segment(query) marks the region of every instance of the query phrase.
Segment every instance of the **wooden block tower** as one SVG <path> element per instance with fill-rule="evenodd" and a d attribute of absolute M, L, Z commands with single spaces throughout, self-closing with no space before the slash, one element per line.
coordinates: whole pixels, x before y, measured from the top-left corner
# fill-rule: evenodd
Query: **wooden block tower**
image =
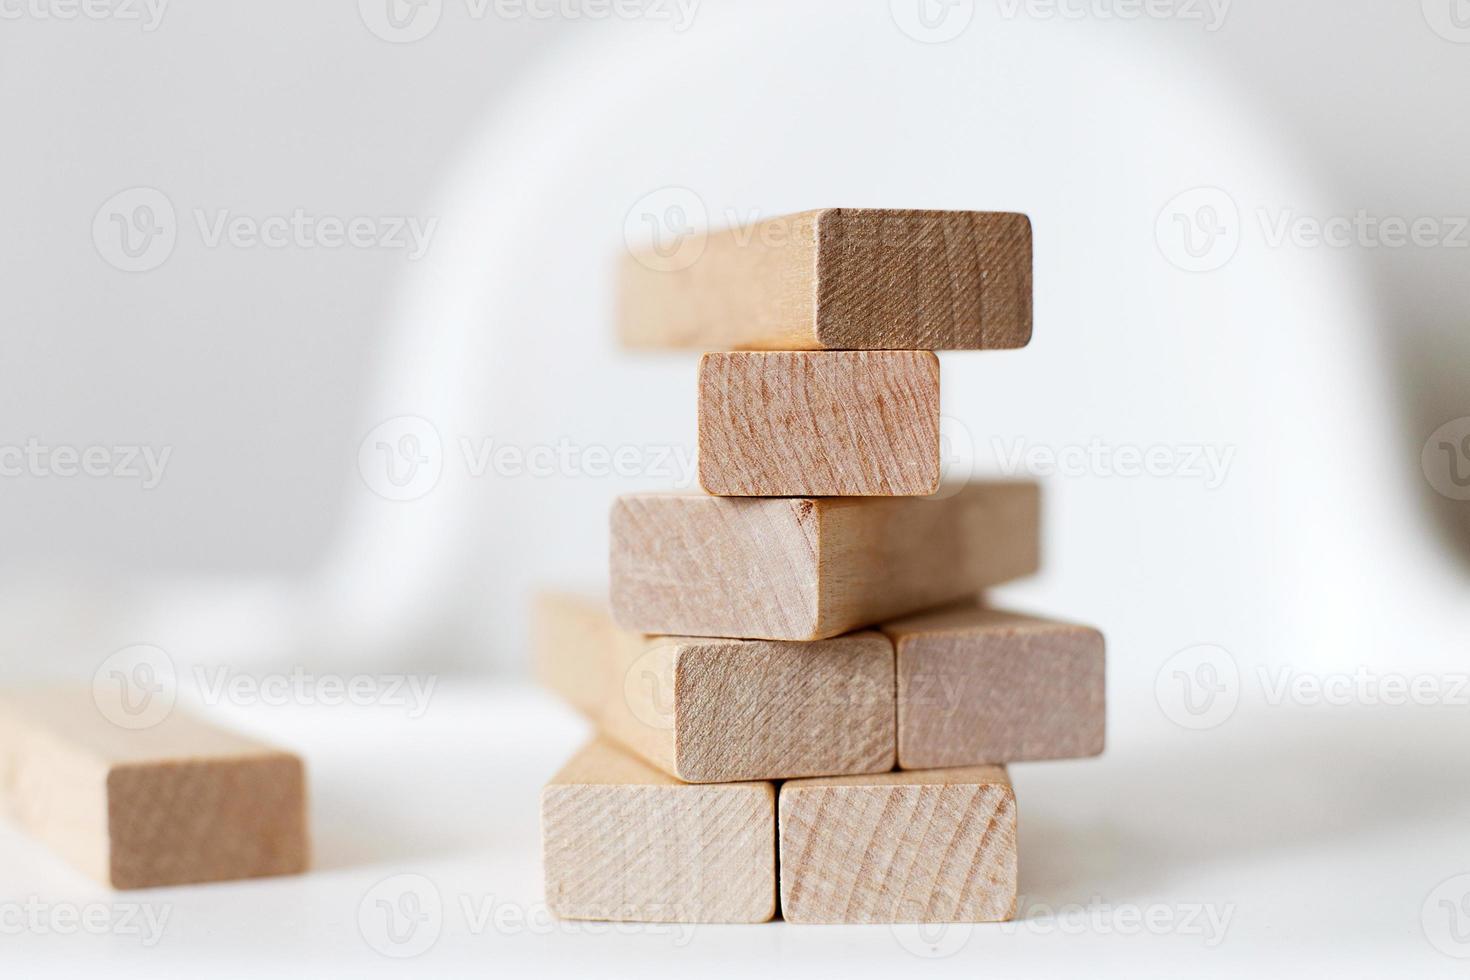
<path fill-rule="evenodd" d="M 794 923 L 989 922 L 1014 916 L 1017 892 L 1017 810 L 1006 764 L 1098 755 L 1104 739 L 1104 643 L 1092 628 L 993 609 L 983 590 L 1034 572 L 1039 562 L 1039 488 L 1023 481 L 941 486 L 938 350 L 1018 349 L 1031 336 L 1031 228 L 1024 214 L 838 209 L 801 213 L 711 235 L 698 262 L 671 272 L 633 255 L 623 269 L 619 331 L 628 346 L 703 349 L 698 386 L 699 477 L 704 493 L 635 494 L 616 501 L 611 518 L 611 605 L 563 595 L 541 596 L 534 614 L 537 675 L 597 725 L 599 735 L 547 784 L 542 801 L 546 894 L 551 909 L 563 917 L 632 921 L 755 922 L 781 916 Z"/>

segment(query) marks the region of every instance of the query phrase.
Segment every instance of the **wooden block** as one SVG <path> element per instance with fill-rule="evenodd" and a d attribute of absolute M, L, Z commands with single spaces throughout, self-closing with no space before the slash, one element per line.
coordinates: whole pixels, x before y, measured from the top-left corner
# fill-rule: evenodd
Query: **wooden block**
<path fill-rule="evenodd" d="M 700 366 L 698 424 L 700 484 L 711 494 L 735 496 L 921 496 L 936 493 L 940 482 L 939 360 L 928 351 L 842 351 L 838 352 L 758 352 L 705 354 Z"/>
<path fill-rule="evenodd" d="M 982 767 L 789 781 L 782 785 L 779 804 L 781 901 L 784 919 L 794 923 L 993 922 L 1014 917 L 1017 893 L 1017 816 L 1014 795 L 1004 767 Z"/>
<path fill-rule="evenodd" d="M 60 688 L 11 693 L 0 697 L 0 804 L 17 823 L 81 869 L 118 890 L 300 873 L 309 863 L 304 765 L 298 757 L 198 721 L 176 708 L 154 727 L 131 730 L 116 726 L 101 713 L 89 688 Z"/>
<path fill-rule="evenodd" d="M 972 483 L 951 494 L 930 498 L 727 498 L 685 493 L 625 495 L 614 504 L 611 521 L 611 579 L 614 620 L 625 629 L 654 634 L 807 640 L 827 638 L 975 595 L 983 588 L 1034 572 L 1039 564 L 1039 492 L 1034 482 Z"/>
<path fill-rule="evenodd" d="M 776 913 L 775 786 L 765 782 L 694 786 L 683 784 L 606 743 L 594 742 L 578 753 L 542 790 L 542 817 L 546 902 L 561 918 L 653 922 L 764 922 Z"/>
<path fill-rule="evenodd" d="M 651 249 L 625 258 L 621 278 L 619 322 L 622 342 L 633 347 L 768 350 L 875 349 L 923 350 L 1019 348 L 1029 343 L 1032 326 L 1032 232 L 1028 217 L 1012 213 L 879 209 L 830 209 L 804 212 L 709 234 L 702 250 L 672 263 Z"/>
<path fill-rule="evenodd" d="M 559 695 L 579 711 L 592 716 L 600 711 L 611 683 L 611 650 L 615 641 L 615 630 L 608 612 L 606 600 L 572 593 L 544 592 L 533 598 L 531 631 L 534 673 L 541 684 Z"/>
<path fill-rule="evenodd" d="M 885 624 L 883 631 L 895 642 L 900 768 L 915 769 L 1087 757 L 1103 752 L 1105 720 L 1104 636 L 1093 628 L 982 608 L 971 605 Z"/>

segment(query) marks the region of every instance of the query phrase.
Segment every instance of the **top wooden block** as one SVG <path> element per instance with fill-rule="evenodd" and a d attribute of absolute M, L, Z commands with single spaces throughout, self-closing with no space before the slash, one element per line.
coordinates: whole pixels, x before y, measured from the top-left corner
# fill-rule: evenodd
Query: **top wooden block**
<path fill-rule="evenodd" d="M 621 273 L 619 328 L 622 342 L 629 347 L 717 350 L 964 350 L 1024 348 L 1032 333 L 1032 232 L 1028 216 L 1014 213 L 883 209 L 824 209 L 776 218 L 710 234 L 701 249 L 684 248 L 670 259 L 651 249 L 627 257 Z"/>

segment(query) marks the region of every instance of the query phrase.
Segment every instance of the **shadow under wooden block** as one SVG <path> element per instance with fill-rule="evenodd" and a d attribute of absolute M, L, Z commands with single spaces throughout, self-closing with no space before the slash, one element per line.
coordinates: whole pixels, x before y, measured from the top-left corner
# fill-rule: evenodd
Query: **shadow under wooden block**
<path fill-rule="evenodd" d="M 624 259 L 620 273 L 619 330 L 623 344 L 635 347 L 747 350 L 923 350 L 1019 348 L 1028 344 L 1032 329 L 1032 227 L 1026 215 L 1013 213 L 887 209 L 828 209 L 798 213 L 708 234 L 698 230 L 671 250 L 638 252 Z"/>
<path fill-rule="evenodd" d="M 1035 572 L 1039 561 L 1039 491 L 1035 483 L 1019 482 L 971 483 L 923 498 L 727 498 L 685 493 L 624 495 L 614 505 L 611 517 L 611 596 L 614 618 L 624 629 L 653 634 L 789 640 L 823 639 L 973 596 L 983 589 Z"/>
<path fill-rule="evenodd" d="M 783 917 L 793 923 L 928 923 L 1004 921 L 1014 917 L 1017 898 L 1017 817 L 1014 794 L 1004 767 L 980 767 L 787 781 L 782 785 L 779 804 L 781 897 Z"/>
<path fill-rule="evenodd" d="M 918 769 L 1098 756 L 1104 749 L 1106 710 L 1104 637 L 1094 628 L 990 609 L 971 603 L 882 625 L 883 632 L 895 642 L 899 768 Z"/>
<path fill-rule="evenodd" d="M 23 828 L 82 870 L 120 890 L 208 882 L 303 872 L 309 862 L 305 768 L 298 757 L 199 721 L 174 706 L 158 717 L 128 714 L 123 703 L 84 687 L 11 692 L 0 697 L 0 804 Z"/>
<path fill-rule="evenodd" d="M 546 900 L 551 910 L 561 918 L 620 921 L 714 923 L 749 923 L 769 921 L 777 911 L 776 790 L 769 782 L 704 785 L 683 784 L 604 741 L 587 745 L 545 786 L 541 797 Z"/>
<path fill-rule="evenodd" d="M 760 352 L 707 354 L 701 361 L 698 390 L 698 463 L 700 484 L 710 494 L 730 496 L 924 496 L 940 489 L 940 441 L 939 360 L 928 351 L 840 351 L 832 352 Z"/>

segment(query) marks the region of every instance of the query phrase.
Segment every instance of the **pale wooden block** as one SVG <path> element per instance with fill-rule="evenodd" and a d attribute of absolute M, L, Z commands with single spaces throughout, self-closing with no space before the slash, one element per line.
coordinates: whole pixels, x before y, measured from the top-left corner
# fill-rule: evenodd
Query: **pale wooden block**
<path fill-rule="evenodd" d="M 775 858 L 776 788 L 769 782 L 704 785 L 685 785 L 605 742 L 593 742 L 578 753 L 542 790 L 542 820 L 546 900 L 552 911 L 561 918 L 653 922 L 766 922 L 775 915 L 777 883 Z"/>
<path fill-rule="evenodd" d="M 1088 757 L 1103 752 L 1105 732 L 1104 637 L 1094 628 L 983 608 L 971 605 L 888 623 L 881 628 L 895 643 L 900 769 L 915 769 Z"/>
<path fill-rule="evenodd" d="M 621 278 L 619 321 L 622 342 L 633 347 L 769 350 L 868 349 L 926 350 L 1019 348 L 1029 343 L 1032 327 L 1032 232 L 1027 216 L 1010 213 L 882 209 L 824 209 L 777 218 L 710 234 L 697 258 L 672 264 L 650 250 L 624 259 Z"/>
<path fill-rule="evenodd" d="M 132 730 L 116 726 L 101 713 L 89 688 L 55 688 L 0 695 L 0 805 L 18 824 L 79 868 L 118 890 L 299 873 L 310 863 L 304 766 L 298 757 L 196 720 L 177 708 L 154 727 Z"/>
<path fill-rule="evenodd" d="M 919 496 L 933 494 L 940 486 L 939 360 L 928 350 L 706 353 L 700 365 L 698 413 L 699 475 L 701 486 L 711 494 L 737 496 Z"/>
<path fill-rule="evenodd" d="M 542 592 L 533 598 L 531 630 L 534 672 L 539 682 L 565 699 L 571 706 L 588 715 L 596 714 L 601 708 L 612 680 L 610 651 L 615 641 L 615 630 L 608 612 L 606 599 L 565 592 Z"/>
<path fill-rule="evenodd" d="M 610 738 L 664 772 L 688 783 L 710 783 L 888 771 L 895 764 L 893 646 L 883 634 L 869 631 L 811 643 L 679 637 L 650 637 L 616 628 L 603 604 L 552 594 L 537 600 L 542 632 L 576 639 L 550 648 L 558 662 L 539 671 L 545 685 L 582 710 Z"/>
<path fill-rule="evenodd" d="M 794 923 L 993 922 L 1014 917 L 1017 894 L 1017 814 L 1013 791 L 1004 767 L 983 767 L 800 780 L 783 783 L 779 804 L 781 900 L 784 919 Z"/>
<path fill-rule="evenodd" d="M 1039 561 L 1039 492 L 1034 482 L 970 483 L 952 494 L 931 498 L 727 498 L 696 494 L 640 494 L 621 497 L 613 507 L 611 522 L 611 579 L 614 620 L 625 629 L 654 634 L 805 640 L 826 638 L 975 595 L 983 588 L 1034 572 Z"/>

